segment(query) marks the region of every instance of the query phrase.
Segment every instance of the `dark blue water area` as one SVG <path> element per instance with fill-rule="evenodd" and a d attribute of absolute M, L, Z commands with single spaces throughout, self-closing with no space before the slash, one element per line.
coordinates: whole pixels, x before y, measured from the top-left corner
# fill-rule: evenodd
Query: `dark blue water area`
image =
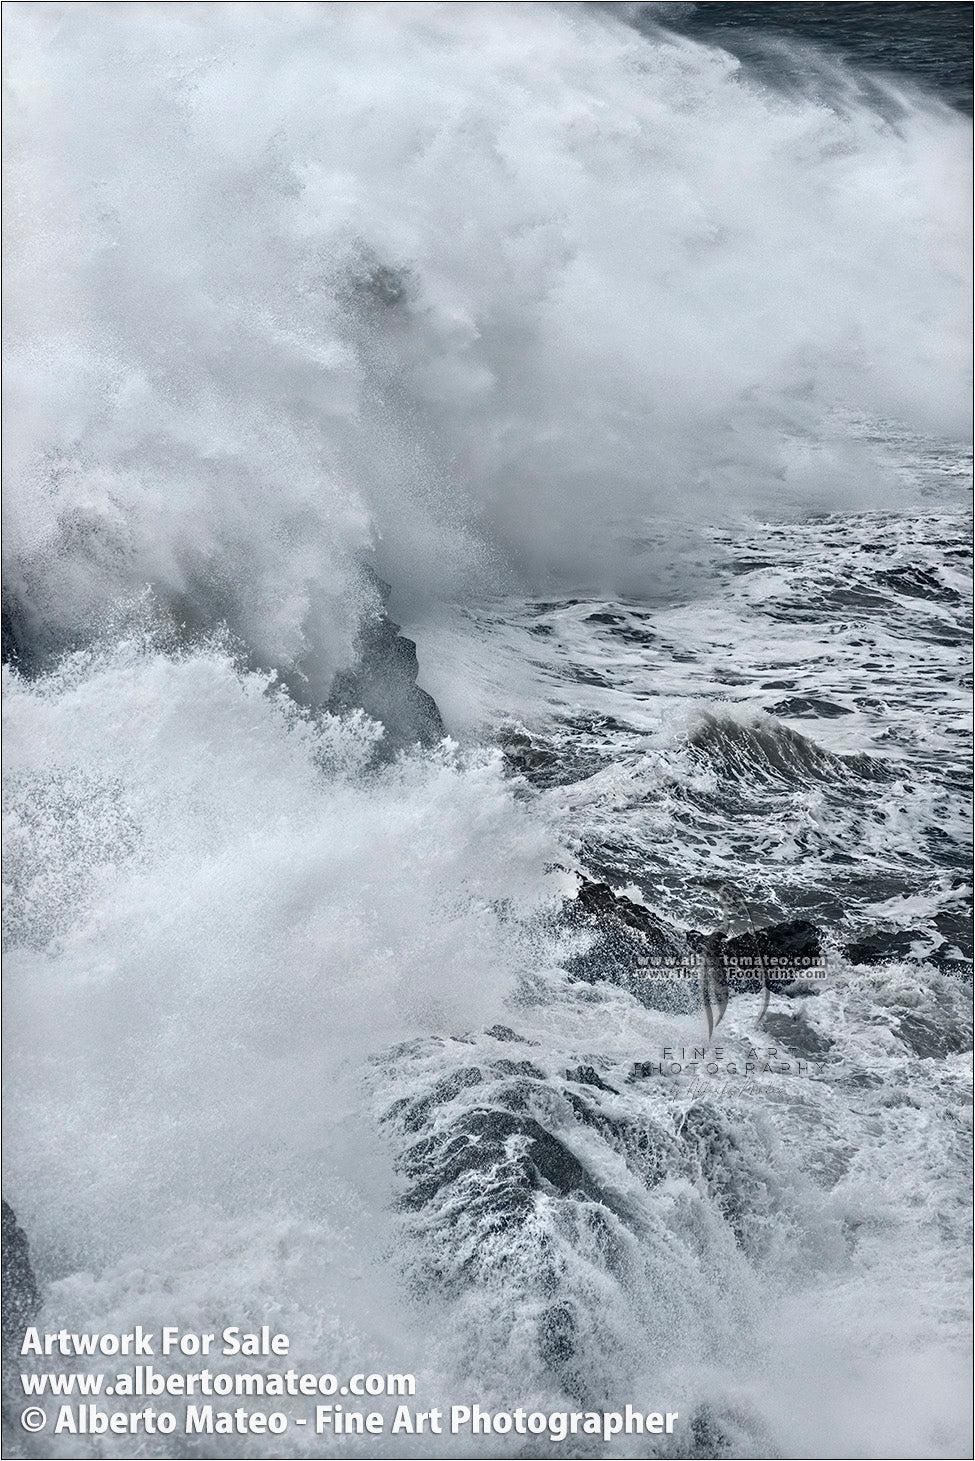
<path fill-rule="evenodd" d="M 943 3 L 939 0 L 918 3 L 896 0 L 892 3 L 859 3 L 855 0 L 829 0 L 825 3 L 732 3 L 714 0 L 710 3 L 645 7 L 638 23 L 657 22 L 694 37 L 720 44 L 747 64 L 767 73 L 782 63 L 781 49 L 774 44 L 784 38 L 809 43 L 837 54 L 860 67 L 921 84 L 961 111 L 971 112 L 973 96 L 973 7 L 967 3 Z"/>

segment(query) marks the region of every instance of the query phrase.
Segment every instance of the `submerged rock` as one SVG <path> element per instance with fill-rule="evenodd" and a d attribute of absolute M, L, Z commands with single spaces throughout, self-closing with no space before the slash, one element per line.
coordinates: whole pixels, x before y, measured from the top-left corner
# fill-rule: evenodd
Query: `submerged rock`
<path fill-rule="evenodd" d="M 604 1320 L 601 1309 L 590 1312 L 571 1292 L 570 1274 L 579 1264 L 598 1273 L 626 1271 L 625 1229 L 637 1220 L 628 1203 L 607 1185 L 578 1153 L 573 1106 L 560 1080 L 546 1077 L 527 1062 L 488 1058 L 477 1068 L 483 1079 L 472 1080 L 472 1067 L 438 1079 L 429 1071 L 427 1092 L 387 1108 L 384 1119 L 407 1139 L 394 1162 L 407 1184 L 398 1204 L 412 1234 L 408 1268 L 420 1294 L 436 1290 L 446 1299 L 474 1287 L 483 1295 L 494 1295 L 501 1325 L 517 1323 L 534 1336 L 537 1373 L 578 1403 L 592 1409 L 603 1402 L 603 1388 L 579 1357 L 591 1352 L 595 1333 Z M 417 1053 L 422 1068 L 435 1049 L 433 1044 Z M 415 1140 L 417 1117 L 423 1120 L 423 1135 Z M 603 1091 L 592 1087 L 593 1097 L 603 1098 Z"/>
<path fill-rule="evenodd" d="M 971 1050 L 973 1043 L 971 1026 L 962 1024 L 952 1019 L 946 1010 L 938 1019 L 917 1009 L 901 1015 L 896 1023 L 896 1035 L 918 1057 L 924 1059 L 930 1058 L 941 1059 L 950 1054 L 960 1054 Z"/>
<path fill-rule="evenodd" d="M 510 1055 L 518 1037 L 506 1028 L 460 1038 L 456 1045 L 433 1038 L 402 1048 L 398 1078 L 408 1095 L 390 1103 L 388 1080 L 376 1081 L 397 1170 L 405 1181 L 398 1209 L 409 1239 L 401 1245 L 405 1273 L 417 1296 L 448 1306 L 457 1303 L 458 1341 L 477 1345 L 488 1328 L 499 1344 L 515 1325 L 522 1337 L 526 1378 L 539 1387 L 555 1386 L 582 1409 L 607 1408 L 613 1384 L 592 1356 L 614 1354 L 623 1340 L 605 1298 L 610 1291 L 637 1313 L 677 1243 L 693 1267 L 705 1246 L 725 1264 L 756 1262 L 782 1232 L 794 1229 L 794 1173 L 781 1174 L 761 1121 L 742 1108 L 724 1110 L 706 1101 L 662 1102 L 660 1087 L 644 1090 L 613 1080 L 604 1058 L 579 1050 L 548 1074 Z M 716 1429 L 706 1428 L 699 1449 L 679 1454 L 719 1454 Z M 455 1050 L 463 1065 L 444 1071 Z"/>
<path fill-rule="evenodd" d="M 704 1186 L 731 1230 L 738 1246 L 753 1258 L 757 1258 L 786 1218 L 788 1207 L 779 1188 L 779 1180 L 774 1163 L 755 1130 L 733 1123 L 728 1113 L 706 1100 L 691 1105 L 678 1119 L 676 1130 L 692 1169 Z"/>
<path fill-rule="evenodd" d="M 702 1404 L 692 1417 L 690 1425 L 694 1458 L 716 1458 L 729 1456 L 733 1453 L 734 1441 L 723 1427 L 721 1422 L 710 1405 Z"/>
<path fill-rule="evenodd" d="M 785 1012 L 769 1011 L 763 1023 L 763 1033 L 784 1046 L 799 1059 L 813 1059 L 828 1054 L 833 1045 L 832 1041 L 809 1023 L 803 1012 L 799 1010 Z"/>

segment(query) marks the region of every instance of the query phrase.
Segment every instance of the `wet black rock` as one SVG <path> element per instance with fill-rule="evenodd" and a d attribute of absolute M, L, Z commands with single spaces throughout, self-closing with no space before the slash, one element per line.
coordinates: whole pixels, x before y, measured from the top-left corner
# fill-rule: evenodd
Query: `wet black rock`
<path fill-rule="evenodd" d="M 544 1079 L 545 1072 L 528 1060 L 522 1061 L 503 1059 L 493 1063 L 492 1069 L 497 1075 L 510 1077 L 521 1076 L 537 1079 Z"/>
<path fill-rule="evenodd" d="M 2 595 L 2 664 L 13 666 L 26 675 L 33 669 L 33 658 L 25 615 L 21 604 L 13 594 L 5 588 Z"/>
<path fill-rule="evenodd" d="M 566 962 L 567 971 L 574 977 L 591 983 L 606 981 L 628 989 L 640 1002 L 650 1006 L 695 1008 L 697 988 L 678 978 L 687 963 L 687 943 L 683 936 L 642 905 L 614 892 L 607 883 L 583 879 L 575 899 L 566 905 L 564 916 L 570 927 L 579 927 L 597 936 L 588 950 Z"/>
<path fill-rule="evenodd" d="M 676 932 L 645 907 L 615 892 L 608 884 L 583 879 L 575 900 L 575 908 L 584 916 L 615 923 L 639 933 L 653 943 L 677 951 L 680 946 L 680 939 Z"/>
<path fill-rule="evenodd" d="M 822 957 L 821 940 L 818 928 L 808 920 L 799 919 L 748 931 L 725 940 L 723 951 L 725 959 L 729 962 L 732 987 L 740 992 L 752 992 L 760 988 L 763 968 L 770 990 L 784 994 L 794 982 L 815 971 Z"/>
<path fill-rule="evenodd" d="M 687 1156 L 734 1235 L 739 1247 L 753 1255 L 763 1247 L 768 1235 L 770 1217 L 774 1219 L 781 1206 L 776 1194 L 774 1169 L 752 1131 L 747 1142 L 740 1127 L 733 1129 L 727 1116 L 707 1101 L 690 1106 L 677 1120 L 676 1133 L 683 1143 Z"/>
<path fill-rule="evenodd" d="M 25 1328 L 33 1321 L 39 1307 L 39 1294 L 30 1259 L 28 1240 L 8 1202 L 4 1199 L 2 1205 L 2 1350 L 4 1357 L 19 1354 Z"/>
<path fill-rule="evenodd" d="M 566 1079 L 581 1084 L 590 1085 L 607 1092 L 616 1093 L 616 1089 L 604 1082 L 592 1065 L 582 1065 L 573 1069 L 567 1069 L 565 1073 Z"/>
<path fill-rule="evenodd" d="M 529 1045 L 537 1045 L 536 1041 L 527 1040 L 508 1026 L 500 1024 L 496 1024 L 485 1031 L 487 1035 L 501 1042 L 517 1042 Z"/>
<path fill-rule="evenodd" d="M 383 725 L 385 733 L 377 754 L 388 757 L 411 745 L 435 745 L 446 733 L 436 701 L 417 684 L 419 669 L 415 643 L 403 635 L 386 610 L 392 589 L 367 566 L 360 570 L 374 601 L 373 611 L 367 615 L 359 631 L 354 665 L 335 675 L 325 708 L 337 713 L 360 708 Z M 31 616 L 29 603 L 5 589 L 2 610 L 3 662 L 30 676 L 54 662 L 67 651 L 79 648 L 93 637 L 94 631 L 79 632 L 70 637 L 56 633 L 37 616 Z M 198 594 L 165 600 L 163 611 L 174 643 L 183 645 L 201 641 L 223 621 L 235 628 L 233 605 L 201 590 Z M 315 679 L 300 662 L 292 666 L 268 665 L 242 645 L 240 649 L 246 663 L 256 669 L 276 669 L 281 684 L 298 703 L 314 711 L 322 709 L 321 692 L 314 689 Z"/>
<path fill-rule="evenodd" d="M 460 1069 L 439 1081 L 428 1095 L 416 1100 L 403 1099 L 395 1103 L 386 1114 L 384 1119 L 397 1121 L 406 1131 L 417 1131 L 421 1129 L 434 1109 L 449 1102 L 463 1090 L 482 1083 L 483 1078 L 480 1070 L 474 1066 Z"/>
<path fill-rule="evenodd" d="M 417 684 L 419 669 L 415 642 L 400 634 L 400 627 L 385 612 L 391 592 L 391 587 L 369 570 L 368 577 L 382 601 L 383 609 L 368 616 L 360 629 L 354 665 L 335 676 L 327 707 L 336 713 L 360 708 L 383 725 L 385 734 L 380 749 L 382 754 L 390 755 L 411 745 L 433 746 L 443 738 L 445 730 L 440 712 L 433 698 Z"/>
<path fill-rule="evenodd" d="M 797 1058 L 807 1060 L 826 1056 L 833 1047 L 833 1042 L 812 1025 L 801 1011 L 789 1011 L 784 1012 L 770 1011 L 765 1017 L 762 1028 L 763 1040 L 767 1037 L 786 1047 Z"/>
<path fill-rule="evenodd" d="M 913 951 L 919 947 L 924 948 L 929 941 L 922 930 L 893 929 L 875 930 L 846 945 L 842 951 L 850 963 L 871 966 L 889 962 L 918 961 L 918 957 Z M 945 940 L 940 948 L 925 951 L 924 960 L 947 972 L 969 973 L 972 966 L 966 957 L 952 958 L 949 942 Z M 964 929 L 965 937 L 958 942 L 969 943 L 967 924 Z"/>
<path fill-rule="evenodd" d="M 401 1200 L 404 1207 L 418 1209 L 456 1184 L 465 1190 L 456 1194 L 467 1209 L 489 1209 L 501 1227 L 517 1221 L 531 1205 L 534 1192 L 546 1188 L 562 1195 L 581 1194 L 597 1202 L 603 1197 L 595 1179 L 565 1145 L 527 1114 L 476 1106 L 465 1111 L 443 1132 L 436 1132 L 407 1149 L 399 1165 L 412 1184 Z"/>
<path fill-rule="evenodd" d="M 642 1004 L 675 1012 L 692 1012 L 700 1003 L 695 960 L 715 944 L 715 935 L 675 929 L 644 906 L 616 892 L 606 883 L 583 879 L 575 900 L 566 907 L 565 921 L 598 934 L 591 949 L 566 964 L 572 976 L 592 982 L 604 980 L 628 989 Z M 821 959 L 821 938 L 818 928 L 808 920 L 798 919 L 719 940 L 721 956 L 727 966 L 731 994 L 754 992 L 761 988 L 763 971 L 772 993 L 788 995 L 815 992 L 802 976 L 816 971 Z"/>
<path fill-rule="evenodd" d="M 484 1080 L 474 1083 L 468 1075 L 462 1088 L 441 1078 L 425 1095 L 387 1110 L 386 1120 L 409 1140 L 396 1159 L 396 1167 L 408 1183 L 399 1205 L 412 1234 L 406 1271 L 420 1293 L 454 1294 L 472 1283 L 487 1291 L 505 1290 L 523 1322 L 535 1328 L 537 1357 L 543 1373 L 578 1405 L 596 1409 L 606 1397 L 591 1368 L 580 1363 L 600 1319 L 566 1296 L 568 1247 L 579 1242 L 585 1261 L 611 1272 L 625 1267 L 627 1251 L 620 1224 L 634 1218 L 567 1144 L 566 1128 L 572 1129 L 572 1113 L 555 1082 L 549 1081 L 528 1062 L 502 1059 L 481 1064 Z M 435 1046 L 416 1051 L 418 1080 Z M 424 1134 L 416 1141 L 411 1126 L 423 1109 Z"/>
<path fill-rule="evenodd" d="M 754 934 L 750 931 L 729 939 L 726 946 L 729 953 L 733 955 L 749 952 L 756 946 L 764 958 L 818 959 L 821 954 L 820 932 L 816 926 L 807 920 L 798 919 L 790 922 L 766 926 L 756 930 Z"/>
<path fill-rule="evenodd" d="M 728 1228 L 727 1240 L 755 1256 L 780 1232 L 783 1210 L 781 1183 L 761 1127 L 699 1100 L 684 1112 L 625 1084 L 620 1090 L 603 1078 L 599 1061 L 590 1054 L 560 1076 L 544 1075 L 532 1062 L 486 1055 L 484 1035 L 456 1042 L 458 1051 L 479 1044 L 478 1062 L 439 1076 L 433 1068 L 453 1042 L 432 1039 L 400 1048 L 412 1095 L 387 1107 L 384 1120 L 396 1147 L 395 1167 L 405 1182 L 398 1206 L 411 1238 L 404 1248 L 407 1277 L 421 1295 L 457 1296 L 473 1284 L 483 1292 L 503 1292 L 526 1325 L 534 1325 L 539 1370 L 584 1408 L 601 1407 L 603 1379 L 582 1361 L 605 1320 L 597 1284 L 590 1307 L 585 1286 L 573 1287 L 568 1276 L 589 1267 L 625 1288 L 638 1280 L 633 1237 L 645 1231 L 662 1183 L 679 1178 L 713 1203 Z M 513 1032 L 502 1026 L 501 1045 L 514 1046 Z"/>
<path fill-rule="evenodd" d="M 569 1091 L 566 1095 L 578 1120 L 595 1132 L 624 1159 L 630 1170 L 649 1188 L 653 1188 L 667 1176 L 685 1172 L 687 1166 L 685 1152 L 676 1138 L 648 1114 L 637 1120 L 613 1113 Z"/>

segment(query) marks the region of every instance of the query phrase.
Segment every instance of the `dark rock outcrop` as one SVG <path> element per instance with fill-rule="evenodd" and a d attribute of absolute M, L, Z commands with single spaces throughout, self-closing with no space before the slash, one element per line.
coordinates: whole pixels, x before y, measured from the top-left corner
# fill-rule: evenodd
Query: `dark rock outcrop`
<path fill-rule="evenodd" d="M 419 1293 L 452 1296 L 474 1283 L 487 1292 L 508 1292 L 512 1319 L 534 1329 L 539 1368 L 577 1402 L 593 1409 L 605 1398 L 598 1379 L 580 1357 L 591 1351 L 592 1337 L 602 1319 L 567 1291 L 573 1245 L 580 1242 L 600 1271 L 622 1272 L 627 1263 L 624 1228 L 636 1220 L 628 1202 L 579 1156 L 573 1136 L 578 1121 L 590 1126 L 620 1151 L 626 1133 L 602 1117 L 595 1104 L 579 1101 L 579 1113 L 560 1079 L 547 1078 L 529 1062 L 488 1056 L 446 1077 L 425 1069 L 431 1056 L 444 1055 L 446 1042 L 431 1040 L 404 1054 L 416 1061 L 417 1095 L 386 1108 L 384 1122 L 400 1137 L 396 1166 L 406 1183 L 399 1207 L 412 1232 L 409 1266 Z M 509 1050 L 530 1044 L 505 1026 L 502 1039 Z M 647 1123 L 631 1120 L 633 1142 L 647 1139 Z M 595 1102 L 611 1097 L 606 1086 L 590 1088 Z M 475 1037 L 458 1037 L 457 1046 L 467 1047 Z"/>
<path fill-rule="evenodd" d="M 588 951 L 567 961 L 566 968 L 573 977 L 592 983 L 603 980 L 627 989 L 647 1006 L 673 1008 L 682 1005 L 689 1011 L 697 1005 L 697 986 L 680 981 L 680 974 L 687 961 L 687 945 L 683 936 L 643 906 L 615 893 L 606 883 L 583 879 L 575 899 L 566 905 L 563 917 L 569 925 L 597 935 Z"/>
<path fill-rule="evenodd" d="M 870 966 L 886 963 L 916 960 L 918 956 L 912 951 L 919 946 L 924 947 L 930 940 L 923 930 L 890 928 L 862 934 L 858 939 L 845 945 L 842 952 L 851 963 Z M 924 960 L 947 973 L 970 974 L 971 964 L 968 954 L 970 950 L 970 922 L 961 919 L 961 929 L 951 928 L 952 940 L 944 938 L 940 947 L 932 949 L 924 955 Z M 952 954 L 952 943 L 957 943 L 964 952 L 959 958 Z"/>
<path fill-rule="evenodd" d="M 571 975 L 591 982 L 602 980 L 623 986 L 647 1006 L 691 1012 L 701 1003 L 696 968 L 704 952 L 720 943 L 720 955 L 727 966 L 730 994 L 760 990 L 763 970 L 772 993 L 813 993 L 813 987 L 802 982 L 821 955 L 821 939 L 816 925 L 801 919 L 747 932 L 722 940 L 719 935 L 677 929 L 638 903 L 618 894 L 606 883 L 583 879 L 575 900 L 566 906 L 565 921 L 598 934 L 592 948 L 566 965 Z"/>
<path fill-rule="evenodd" d="M 422 1128 L 434 1108 L 446 1104 L 464 1089 L 481 1083 L 483 1079 L 480 1069 L 474 1067 L 464 1067 L 444 1078 L 425 1096 L 416 1100 L 404 1099 L 396 1102 L 387 1114 L 388 1118 L 397 1120 L 406 1131 L 417 1131 Z"/>
<path fill-rule="evenodd" d="M 2 1202 L 2 1352 L 5 1358 L 19 1353 L 24 1331 L 34 1318 L 39 1307 L 39 1294 L 30 1259 L 28 1239 L 5 1198 Z"/>
<path fill-rule="evenodd" d="M 415 642 L 403 636 L 385 611 L 392 588 L 370 570 L 368 576 L 381 598 L 384 610 L 368 615 L 360 630 L 355 665 L 336 674 L 327 708 L 339 712 L 360 708 L 383 725 L 385 733 L 380 751 L 387 756 L 414 743 L 427 746 L 437 743 L 446 733 L 436 701 L 417 684 L 419 670 Z"/>
<path fill-rule="evenodd" d="M 787 1221 L 787 1204 L 783 1202 L 774 1160 L 753 1129 L 747 1132 L 730 1121 L 726 1111 L 707 1100 L 693 1104 L 678 1118 L 676 1132 L 693 1174 L 704 1186 L 733 1234 L 738 1248 L 756 1258 L 774 1238 L 777 1224 Z"/>
<path fill-rule="evenodd" d="M 490 1226 L 510 1226 L 530 1207 L 535 1190 L 550 1190 L 564 1197 L 577 1193 L 599 1203 L 605 1197 L 594 1178 L 564 1144 L 529 1115 L 488 1107 L 466 1109 L 443 1133 L 435 1133 L 406 1149 L 399 1166 L 412 1183 L 401 1201 L 406 1208 L 420 1208 L 457 1183 L 464 1188 L 456 1194 L 467 1209 L 480 1209 L 491 1216 Z"/>
<path fill-rule="evenodd" d="M 616 1088 L 604 1082 L 592 1065 L 583 1065 L 573 1069 L 567 1069 L 565 1075 L 567 1080 L 580 1084 L 590 1085 L 610 1093 L 616 1093 Z"/>
<path fill-rule="evenodd" d="M 500 1024 L 496 1024 L 488 1029 L 485 1033 L 496 1040 L 506 1043 L 515 1042 L 535 1046 L 538 1042 L 526 1040 L 510 1027 Z"/>
<path fill-rule="evenodd" d="M 33 656 L 31 652 L 27 627 L 21 605 L 14 595 L 5 588 L 2 595 L 2 664 L 13 666 L 23 673 L 29 673 L 32 667 Z"/>
<path fill-rule="evenodd" d="M 769 969 L 770 982 L 782 984 L 802 976 L 803 960 L 817 960 L 821 954 L 820 934 L 816 926 L 807 920 L 799 919 L 758 929 L 753 933 L 749 931 L 728 939 L 725 946 L 726 953 L 733 958 L 749 958 L 757 951 L 765 961 L 782 960 L 795 962 L 795 972 L 789 971 L 780 978 L 774 974 L 774 965 Z"/>
<path fill-rule="evenodd" d="M 335 675 L 325 708 L 337 713 L 360 708 L 383 725 L 385 733 L 377 754 L 387 758 L 410 745 L 435 745 L 446 733 L 436 701 L 417 684 L 419 670 L 415 642 L 403 636 L 386 611 L 392 588 L 366 566 L 361 570 L 375 604 L 360 626 L 354 664 Z M 41 623 L 33 623 L 26 604 L 8 589 L 3 594 L 2 625 L 3 661 L 29 677 L 56 662 L 60 655 L 83 644 L 85 636 L 57 640 Z M 172 636 L 177 644 L 190 644 L 206 636 L 224 616 L 233 628 L 232 606 L 213 601 L 204 615 L 191 595 L 166 605 Z M 246 644 L 241 646 L 246 662 L 256 669 L 276 668 L 281 683 L 298 703 L 314 711 L 323 708 L 314 688 L 314 676 L 307 675 L 301 662 L 289 667 L 267 665 L 248 653 Z"/>
<path fill-rule="evenodd" d="M 603 1062 L 591 1055 L 561 1074 L 536 1072 L 530 1062 L 509 1060 L 507 1052 L 529 1043 L 505 1027 L 505 1054 L 494 1054 L 492 1033 L 415 1041 L 375 1060 L 381 1091 L 392 1073 L 409 1081 L 410 1097 L 385 1103 L 383 1120 L 394 1146 L 394 1163 L 404 1183 L 398 1209 L 410 1239 L 402 1248 L 407 1277 L 419 1295 L 451 1301 L 473 1288 L 497 1301 L 487 1307 L 484 1322 L 516 1323 L 534 1338 L 534 1362 L 539 1383 L 555 1384 L 584 1409 L 607 1404 L 607 1377 L 591 1360 L 607 1350 L 605 1286 L 617 1284 L 622 1295 L 634 1294 L 647 1279 L 638 1255 L 644 1245 L 675 1241 L 660 1228 L 660 1184 L 676 1178 L 687 1204 L 710 1203 L 724 1225 L 714 1240 L 727 1261 L 756 1259 L 789 1219 L 789 1182 L 781 1183 L 768 1142 L 746 1111 L 727 1112 L 707 1102 L 667 1105 L 631 1086 L 602 1079 Z M 473 1045 L 478 1059 L 446 1074 L 442 1062 L 454 1053 L 466 1063 Z M 692 1222 L 684 1235 L 692 1251 L 703 1238 L 704 1230 Z"/>

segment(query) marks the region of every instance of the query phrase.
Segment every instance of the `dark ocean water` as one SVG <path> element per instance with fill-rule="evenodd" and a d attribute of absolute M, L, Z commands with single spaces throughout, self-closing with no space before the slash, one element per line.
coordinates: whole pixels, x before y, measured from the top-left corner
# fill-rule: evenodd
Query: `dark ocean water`
<path fill-rule="evenodd" d="M 958 109 L 970 113 L 972 104 L 973 7 L 964 3 L 905 3 L 861 3 L 857 0 L 835 0 L 831 3 L 781 3 L 739 4 L 713 0 L 709 3 L 673 7 L 665 22 L 686 34 L 716 41 L 746 60 L 768 66 L 770 41 L 787 40 L 809 42 L 832 51 L 869 70 L 910 79 L 938 93 Z"/>

